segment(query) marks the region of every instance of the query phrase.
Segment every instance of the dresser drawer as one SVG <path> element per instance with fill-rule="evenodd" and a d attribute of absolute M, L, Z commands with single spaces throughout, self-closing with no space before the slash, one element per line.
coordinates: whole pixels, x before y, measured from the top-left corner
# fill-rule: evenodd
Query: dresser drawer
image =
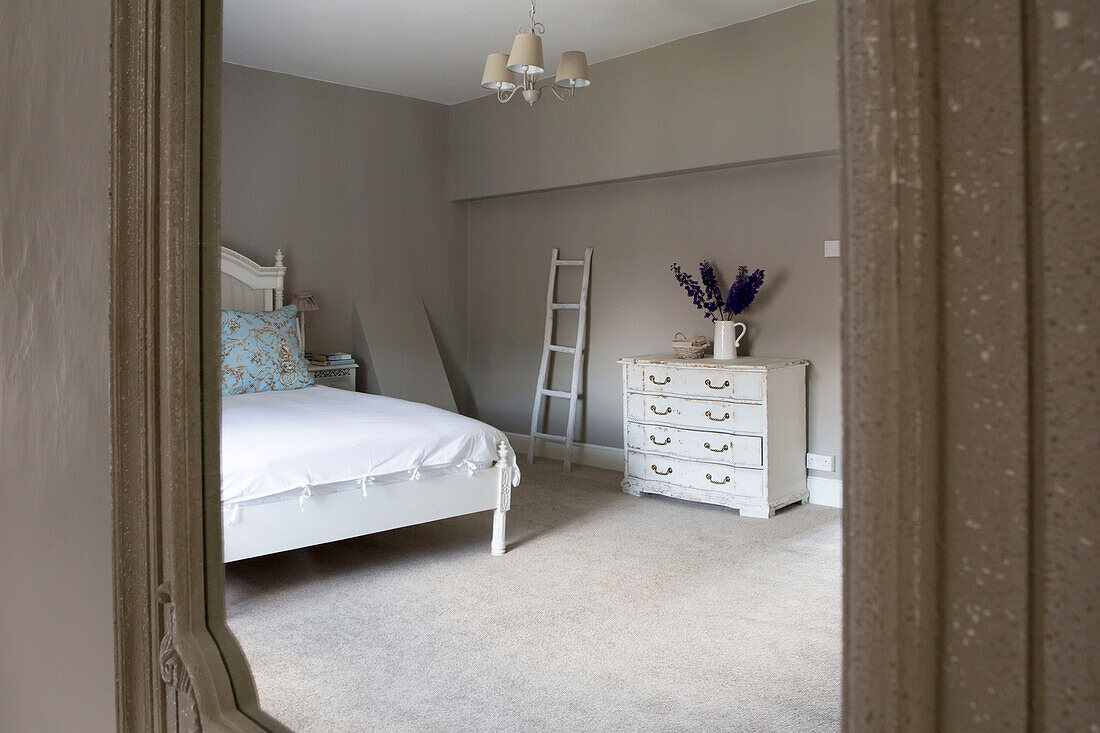
<path fill-rule="evenodd" d="M 755 401 L 762 401 L 764 391 L 764 377 L 762 373 L 693 367 L 684 368 L 646 365 L 642 370 L 642 391 L 663 394 L 686 395 L 717 399 L 733 399 Z"/>
<path fill-rule="evenodd" d="M 698 490 L 713 491 L 749 497 L 760 497 L 764 495 L 764 485 L 763 472 L 758 469 L 733 467 L 675 458 L 649 453 L 632 452 L 628 453 L 627 467 L 628 474 L 638 479 L 661 482 Z"/>
<path fill-rule="evenodd" d="M 687 430 L 664 426 L 629 423 L 627 429 L 627 449 L 666 455 L 679 456 L 691 459 L 731 465 L 762 467 L 762 438 L 757 436 L 734 435 L 698 430 Z"/>
<path fill-rule="evenodd" d="M 628 418 L 633 421 L 683 427 L 725 433 L 738 432 L 764 434 L 766 419 L 763 405 L 675 397 L 652 394 L 629 394 L 627 401 Z"/>

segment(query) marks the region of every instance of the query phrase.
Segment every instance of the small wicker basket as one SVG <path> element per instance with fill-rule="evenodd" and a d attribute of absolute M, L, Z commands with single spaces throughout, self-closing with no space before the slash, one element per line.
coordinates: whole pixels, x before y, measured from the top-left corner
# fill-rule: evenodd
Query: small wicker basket
<path fill-rule="evenodd" d="M 676 333 L 672 342 L 672 347 L 677 358 L 682 359 L 698 359 L 703 357 L 707 349 L 713 343 L 703 336 L 696 336 L 693 340 L 689 340 L 683 332 Z"/>

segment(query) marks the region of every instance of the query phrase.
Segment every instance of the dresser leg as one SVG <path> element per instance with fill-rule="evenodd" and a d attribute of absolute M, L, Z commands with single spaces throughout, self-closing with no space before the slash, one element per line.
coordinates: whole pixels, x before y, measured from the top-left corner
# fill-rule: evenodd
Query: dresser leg
<path fill-rule="evenodd" d="M 643 493 L 639 487 L 635 485 L 635 483 L 629 479 L 625 479 L 621 484 L 621 487 L 624 492 L 632 495 L 640 497 Z"/>
<path fill-rule="evenodd" d="M 739 509 L 740 516 L 759 519 L 767 519 L 775 517 L 775 510 L 769 507 L 752 507 L 750 508 L 743 508 Z"/>

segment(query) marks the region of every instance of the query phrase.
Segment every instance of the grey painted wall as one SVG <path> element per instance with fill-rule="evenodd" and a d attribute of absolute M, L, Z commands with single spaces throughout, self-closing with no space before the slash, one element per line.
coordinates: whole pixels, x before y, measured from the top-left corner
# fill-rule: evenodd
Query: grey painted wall
<path fill-rule="evenodd" d="M 840 307 L 839 260 L 824 260 L 822 240 L 839 238 L 839 185 L 836 154 L 839 136 L 834 2 L 825 0 L 592 66 L 593 85 L 568 104 L 545 98 L 533 109 L 514 101 L 504 107 L 489 97 L 451 107 L 451 194 L 457 200 L 518 191 L 468 203 L 470 378 L 478 417 L 505 429 L 527 432 L 541 346 L 549 251 L 559 246 L 567 256 L 580 256 L 586 246 L 594 247 L 586 405 L 579 440 L 602 445 L 622 446 L 619 356 L 667 350 L 674 332 L 714 334 L 667 271 L 672 260 L 691 266 L 708 257 L 728 275 L 740 264 L 767 269 L 768 279 L 760 299 L 746 315 L 749 354 L 808 358 L 813 363 L 809 377 L 809 450 L 838 456 L 837 472 L 815 474 L 839 477 L 841 445 L 840 404 Z M 564 428 L 564 406 L 554 405 L 551 414 L 555 433 Z M 556 385 L 564 386 L 567 373 L 554 374 Z M 565 372 L 569 357 L 557 356 Z M 565 333 L 557 342 L 573 343 Z"/>
<path fill-rule="evenodd" d="M 111 3 L 106 0 L 73 3 L 62 0 L 13 0 L 0 6 L 0 229 L 0 416 L 0 729 L 16 731 L 106 731 L 115 729 L 110 455 L 108 298 L 109 54 Z"/>
<path fill-rule="evenodd" d="M 459 409 L 469 405 L 464 374 L 466 335 L 466 253 L 463 208 L 446 202 L 447 107 L 418 100 L 227 64 L 223 65 L 222 204 L 222 242 L 265 264 L 270 262 L 276 249 L 283 248 L 288 268 L 287 291 L 312 290 L 322 310 L 307 315 L 307 346 L 321 350 L 347 350 L 363 360 L 369 356 L 352 304 L 353 297 L 406 298 L 413 309 L 423 296 Z M 367 385 L 378 391 L 368 373 Z"/>
<path fill-rule="evenodd" d="M 585 379 L 587 398 L 579 441 L 621 447 L 621 368 L 615 361 L 625 355 L 667 351 L 674 332 L 713 336 L 713 326 L 699 314 L 667 268 L 672 261 L 691 266 L 708 257 L 728 275 L 740 264 L 765 268 L 768 277 L 759 297 L 742 319 L 748 326 L 748 354 L 801 357 L 812 361 L 809 377 L 809 450 L 840 456 L 840 290 L 839 259 L 824 259 L 822 241 L 839 237 L 839 182 L 836 155 L 487 200 L 469 204 L 470 284 L 470 324 L 469 375 L 479 418 L 504 429 L 527 433 L 541 347 L 549 253 L 554 246 L 562 248 L 564 257 L 579 257 L 587 245 L 595 248 L 591 280 L 589 349 Z M 564 368 L 554 376 L 557 388 L 567 388 L 569 356 L 556 356 Z M 564 429 L 564 409 L 551 412 L 555 433 Z M 565 293 L 577 293 L 575 279 L 560 281 Z M 556 343 L 573 344 L 570 325 Z"/>
<path fill-rule="evenodd" d="M 835 2 L 822 0 L 762 18 L 696 36 L 592 66 L 592 87 L 579 91 L 573 101 L 565 105 L 547 93 L 533 109 L 517 97 L 504 106 L 490 96 L 451 107 L 450 196 L 457 200 L 625 178 L 838 149 L 838 124 Z"/>
<path fill-rule="evenodd" d="M 674 332 L 705 333 L 709 330 L 666 269 L 673 259 L 689 265 L 709 256 L 729 274 L 741 263 L 769 270 L 768 286 L 749 316 L 751 353 L 810 358 L 810 450 L 840 456 L 839 284 L 836 260 L 823 260 L 822 241 L 840 236 L 836 155 L 838 140 L 834 2 L 821 1 L 593 66 L 594 85 L 568 105 L 547 97 L 532 110 L 517 100 L 505 106 L 487 98 L 451 107 L 229 65 L 225 67 L 223 126 L 223 238 L 249 255 L 267 258 L 277 246 L 287 251 L 290 289 L 313 289 L 325 310 L 309 316 L 308 341 L 316 346 L 365 352 L 350 306 L 351 296 L 407 266 L 423 270 L 424 290 L 460 410 L 507 429 L 526 431 L 541 345 L 547 259 L 552 246 L 576 255 L 595 246 L 587 404 L 580 440 L 611 446 L 621 446 L 618 356 L 664 350 Z M 534 189 L 543 192 L 450 205 L 445 200 Z"/>

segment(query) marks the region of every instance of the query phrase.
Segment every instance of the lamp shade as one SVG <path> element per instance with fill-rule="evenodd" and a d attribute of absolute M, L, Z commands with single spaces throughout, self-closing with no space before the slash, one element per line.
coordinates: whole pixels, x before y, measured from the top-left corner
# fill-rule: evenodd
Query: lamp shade
<path fill-rule="evenodd" d="M 507 63 L 507 69 L 512 72 L 524 74 L 542 74 L 545 70 L 543 56 L 542 41 L 541 37 L 534 33 L 529 32 L 516 35 Z"/>
<path fill-rule="evenodd" d="M 510 91 L 516 86 L 514 74 L 507 69 L 508 55 L 503 53 L 492 53 L 487 56 L 481 85 L 484 89 Z"/>
<path fill-rule="evenodd" d="M 295 294 L 291 304 L 296 306 L 299 312 L 307 312 L 320 310 L 317 305 L 311 292 L 307 291 L 303 291 Z"/>
<path fill-rule="evenodd" d="M 561 54 L 555 82 L 558 87 L 568 87 L 581 88 L 590 85 L 589 71 L 585 53 L 578 51 L 568 51 Z"/>

